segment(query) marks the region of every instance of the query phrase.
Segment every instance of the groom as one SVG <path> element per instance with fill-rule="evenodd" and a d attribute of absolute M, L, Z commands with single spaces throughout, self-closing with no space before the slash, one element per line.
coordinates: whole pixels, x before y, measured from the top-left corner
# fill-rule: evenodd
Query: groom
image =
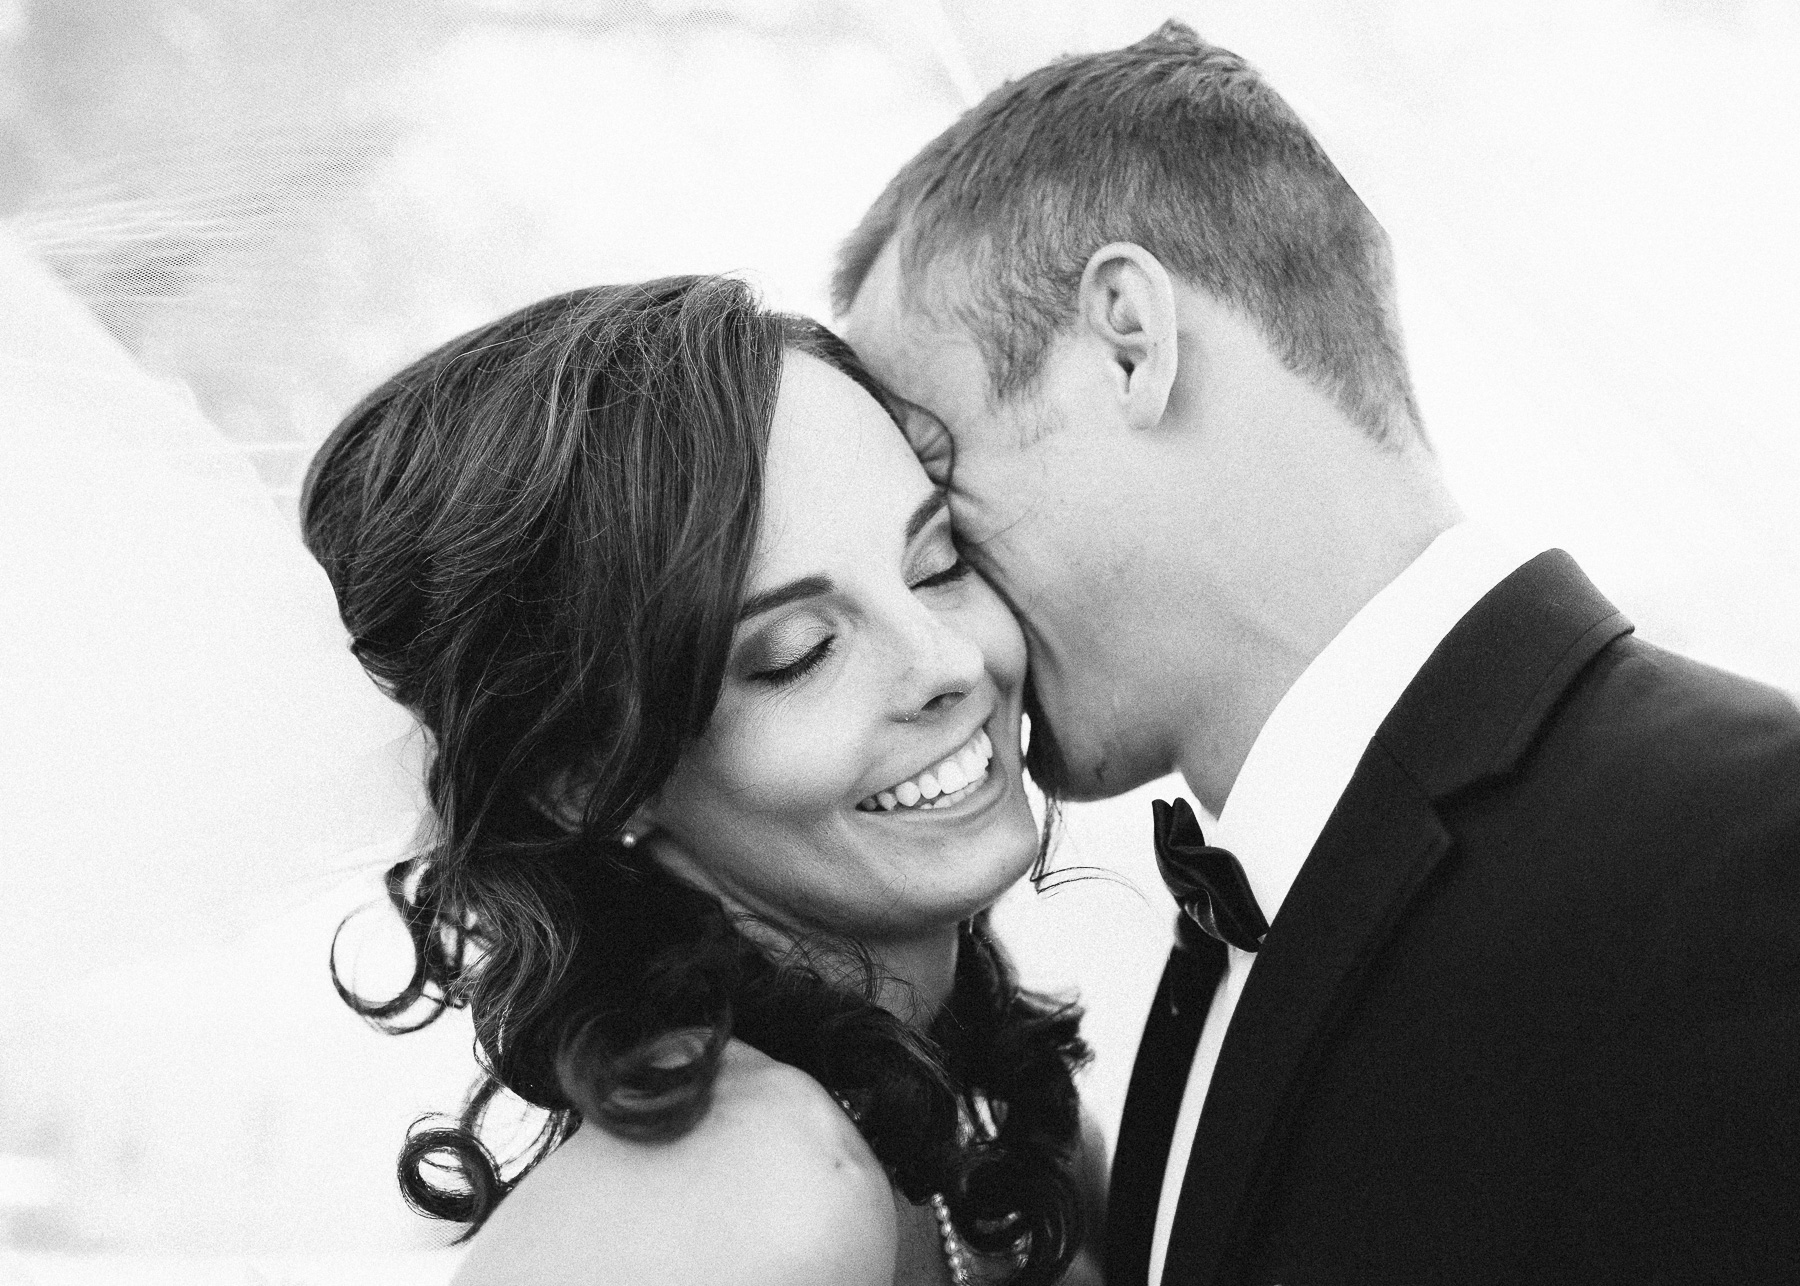
<path fill-rule="evenodd" d="M 994 92 L 897 174 L 843 249 L 835 288 L 845 334 L 891 390 L 918 454 L 947 487 L 969 553 L 1017 610 L 1032 648 L 1034 776 L 1073 800 L 1116 795 L 1175 769 L 1219 823 L 1204 841 L 1235 856 L 1257 905 L 1230 912 L 1229 880 L 1193 897 L 1147 1023 L 1118 1137 L 1105 1246 L 1108 1283 L 1800 1282 L 1800 715 L 1784 695 L 1645 644 L 1564 552 L 1516 546 L 1464 520 L 1443 481 L 1410 390 L 1384 233 L 1286 105 L 1243 61 L 1173 22 L 1131 48 L 1056 62 Z M 1172 864 L 1204 844 L 1182 818 L 1161 817 L 1158 832 Z"/>

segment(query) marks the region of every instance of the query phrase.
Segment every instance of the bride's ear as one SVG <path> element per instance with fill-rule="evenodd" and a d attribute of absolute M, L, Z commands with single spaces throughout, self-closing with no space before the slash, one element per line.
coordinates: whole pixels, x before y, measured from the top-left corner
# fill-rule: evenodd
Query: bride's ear
<path fill-rule="evenodd" d="M 571 833 L 583 828 L 590 787 L 585 774 L 575 768 L 566 768 L 545 781 L 531 798 L 537 810 L 556 824 Z"/>
<path fill-rule="evenodd" d="M 532 799 L 541 814 L 572 833 L 587 826 L 592 781 L 584 766 L 579 765 L 564 769 L 546 781 Z M 633 848 L 657 830 L 653 800 L 638 807 L 614 837 L 626 848 Z"/>
<path fill-rule="evenodd" d="M 618 837 L 620 844 L 627 848 L 636 848 L 658 830 L 651 804 L 647 802 L 638 807 L 620 830 Z"/>
<path fill-rule="evenodd" d="M 1079 284 L 1077 304 L 1078 324 L 1100 343 L 1108 361 L 1107 376 L 1127 424 L 1134 429 L 1153 429 L 1165 415 L 1178 368 L 1177 313 L 1173 278 L 1155 255 L 1135 243 L 1119 242 L 1103 246 L 1091 255 Z"/>
<path fill-rule="evenodd" d="M 669 875 L 692 888 L 716 897 L 722 897 L 722 892 L 708 870 L 678 837 L 659 822 L 653 799 L 639 807 L 621 830 L 619 837 L 621 845 L 637 853 L 646 854 Z"/>

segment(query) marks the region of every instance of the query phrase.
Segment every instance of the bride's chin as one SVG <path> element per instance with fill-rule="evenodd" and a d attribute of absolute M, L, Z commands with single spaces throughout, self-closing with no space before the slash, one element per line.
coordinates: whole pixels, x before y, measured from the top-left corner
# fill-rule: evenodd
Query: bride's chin
<path fill-rule="evenodd" d="M 991 834 L 982 838 L 989 842 L 967 844 L 953 868 L 940 871 L 931 889 L 922 887 L 910 914 L 915 928 L 931 931 L 952 928 L 995 906 L 1028 875 L 1037 859 L 1038 837 L 1034 827 L 1004 838 Z"/>
<path fill-rule="evenodd" d="M 974 910 L 985 910 L 993 905 L 1030 873 L 1036 863 L 1040 847 L 1040 838 L 1035 821 L 1026 810 L 1022 825 L 1008 826 L 1006 837 L 995 836 L 997 853 L 989 866 L 991 874 L 985 895 Z"/>

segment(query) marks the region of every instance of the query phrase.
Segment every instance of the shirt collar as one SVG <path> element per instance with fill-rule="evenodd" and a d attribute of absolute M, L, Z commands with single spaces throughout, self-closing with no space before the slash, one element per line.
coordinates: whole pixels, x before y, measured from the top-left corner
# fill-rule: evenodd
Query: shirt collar
<path fill-rule="evenodd" d="M 1464 522 L 1440 534 L 1417 559 L 1359 610 L 1301 674 L 1267 719 L 1242 766 L 1219 816 L 1215 842 L 1238 856 L 1267 921 L 1272 922 L 1379 726 L 1446 635 L 1483 596 L 1542 549 L 1514 540 L 1476 523 Z"/>

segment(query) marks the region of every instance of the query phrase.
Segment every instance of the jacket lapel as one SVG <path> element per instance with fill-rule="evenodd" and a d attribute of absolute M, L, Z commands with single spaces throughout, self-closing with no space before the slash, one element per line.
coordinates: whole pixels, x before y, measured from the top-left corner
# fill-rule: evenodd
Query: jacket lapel
<path fill-rule="evenodd" d="M 1384 946 L 1451 843 L 1436 807 L 1446 796 L 1515 767 L 1560 696 L 1600 649 L 1631 627 L 1562 551 L 1550 551 L 1526 564 L 1481 600 L 1441 643 L 1378 731 L 1275 919 L 1235 1011 L 1212 1081 L 1178 1206 L 1163 1281 L 1171 1286 L 1228 1281 L 1235 1253 L 1279 1157 L 1281 1131 L 1305 1085 L 1310 1063 L 1358 989 L 1358 979 Z"/>
<path fill-rule="evenodd" d="M 1314 1048 L 1329 1029 L 1332 1010 L 1354 994 L 1356 977 L 1386 939 L 1392 925 L 1449 847 L 1449 839 L 1435 813 L 1389 757 L 1371 748 L 1291 889 L 1251 971 L 1226 1035 L 1198 1129 L 1172 1232 L 1163 1281 L 1171 1285 L 1221 1281 L 1232 1230 L 1266 1168 L 1274 1136 Z"/>
<path fill-rule="evenodd" d="M 1121 1120 L 1109 1184 L 1104 1253 L 1105 1280 L 1115 1286 L 1139 1286 L 1146 1281 L 1156 1213 L 1173 1132 L 1190 1068 L 1209 1006 L 1225 968 L 1227 953 L 1224 945 L 1198 931 L 1185 916 L 1177 916 L 1177 939 L 1156 991 L 1134 1065 Z"/>

